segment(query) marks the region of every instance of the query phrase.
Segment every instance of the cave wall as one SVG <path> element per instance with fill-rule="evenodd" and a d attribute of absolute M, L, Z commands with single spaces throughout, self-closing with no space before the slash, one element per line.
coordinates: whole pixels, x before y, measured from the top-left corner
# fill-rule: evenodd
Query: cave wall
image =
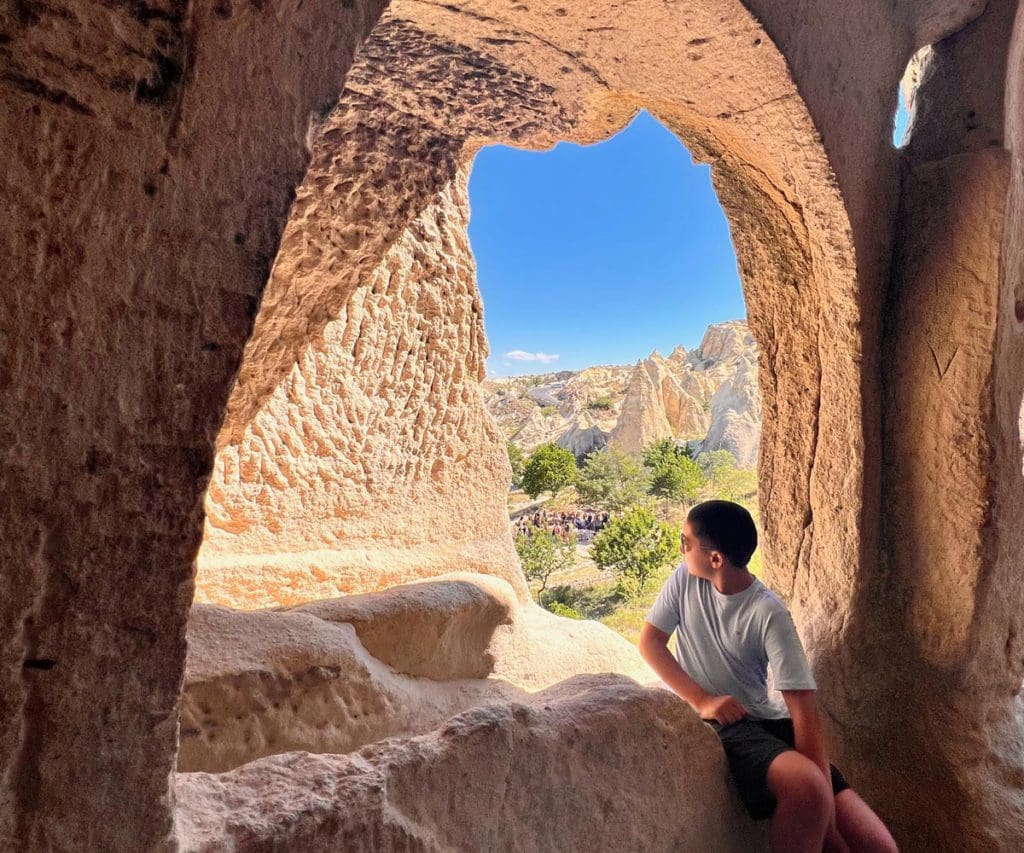
<path fill-rule="evenodd" d="M 476 146 L 492 140 L 542 146 L 560 138 L 593 141 L 614 131 L 643 104 L 715 167 L 716 186 L 735 225 L 752 324 L 761 346 L 765 407 L 791 424 L 762 446 L 762 500 L 772 512 L 770 580 L 791 595 L 820 673 L 838 757 L 907 843 L 1019 846 L 1019 790 L 1020 583 L 1021 211 L 1020 29 L 1014 3 L 993 1 L 974 26 L 980 3 L 820 4 L 812 11 L 789 4 L 659 4 L 505 7 L 480 2 L 396 5 L 415 26 L 398 27 L 379 46 L 407 59 L 413 84 L 391 90 L 379 123 L 356 122 L 331 139 L 331 119 L 356 47 L 370 32 L 383 4 L 299 2 L 82 8 L 78 3 L 21 3 L 2 19 L 0 135 L 6 146 L 3 286 L 0 290 L 0 433 L 5 451 L 0 519 L 0 840 L 15 849 L 157 849 L 171 846 L 173 769 L 186 622 L 214 447 L 254 448 L 258 431 L 283 443 L 288 432 L 265 421 L 288 401 L 283 386 L 336 363 L 320 350 L 341 314 L 419 220 L 438 225 L 439 199 Z M 899 168 L 886 143 L 898 77 L 914 48 L 943 38 L 936 74 L 923 85 L 915 138 Z M 336 227 L 302 229 L 277 252 L 287 222 L 316 209 L 317 191 L 332 200 Z M 268 520 L 221 497 L 215 525 L 243 517 L 254 549 L 271 540 Z M 377 110 L 370 73 L 352 81 L 352 97 Z M 337 145 L 330 170 L 306 170 L 319 144 Z M 497 89 L 514 92 L 515 110 L 492 100 Z M 390 176 L 361 193 L 358 174 Z M 893 287 L 886 293 L 897 203 Z M 472 305 L 464 279 L 459 304 Z M 452 73 L 461 61 L 479 73 Z"/>
<path fill-rule="evenodd" d="M 156 849 L 171 845 L 173 797 L 169 793 L 195 553 L 201 538 L 203 497 L 223 412 L 295 192 L 308 160 L 307 133 L 339 91 L 357 45 L 370 30 L 383 4 L 314 2 L 120 5 L 33 2 L 6 5 L 0 28 L 0 133 L 5 152 L 0 309 L 0 435 L 5 459 L 0 471 L 0 769 L 0 848 L 21 850 Z"/>
<path fill-rule="evenodd" d="M 509 535 L 506 504 L 510 475 L 503 437 L 483 407 L 480 388 L 487 350 L 473 258 L 468 245 L 468 204 L 465 175 L 460 172 L 408 226 L 375 270 L 356 289 L 247 426 L 240 441 L 225 445 L 217 456 L 206 501 L 206 534 L 198 562 L 197 599 L 240 607 L 291 604 L 390 587 L 412 579 L 462 570 L 502 576 L 529 597 Z"/>
<path fill-rule="evenodd" d="M 874 602 L 891 612 L 873 628 L 877 665 L 913 674 L 861 721 L 851 720 L 851 734 L 873 744 L 881 739 L 862 730 L 900 726 L 905 733 L 888 753 L 891 770 L 878 775 L 876 785 L 896 794 L 902 808 L 893 811 L 892 821 L 921 846 L 977 850 L 1017 848 L 1024 825 L 1024 801 L 1020 798 L 1022 725 L 1020 690 L 1024 669 L 1020 632 L 1024 592 L 1020 574 L 1022 482 L 1019 413 L 1024 381 L 1024 311 L 1020 307 L 1020 32 L 1018 4 L 993 1 L 976 21 L 935 44 L 917 92 L 914 132 L 901 157 L 901 196 L 883 352 L 885 384 L 884 406 L 885 508 L 880 562 L 886 573 L 875 586 Z M 938 815 L 914 795 L 899 770 L 914 760 L 905 743 L 934 743 L 926 780 L 946 806 Z M 864 700 L 878 695 L 864 674 Z"/>

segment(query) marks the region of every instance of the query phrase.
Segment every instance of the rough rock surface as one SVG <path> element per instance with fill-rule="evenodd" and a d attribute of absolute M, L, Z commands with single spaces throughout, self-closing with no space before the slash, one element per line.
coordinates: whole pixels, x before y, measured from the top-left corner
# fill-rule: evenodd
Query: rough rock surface
<path fill-rule="evenodd" d="M 324 2 L 95 4 L 18 2 L 0 20 L 0 138 L 4 143 L 0 373 L 0 846 L 14 850 L 172 848 L 178 706 L 203 501 L 216 447 L 235 443 L 417 217 L 430 207 L 482 144 L 496 140 L 534 147 L 604 138 L 645 105 L 707 163 L 730 222 L 759 356 L 763 417 L 760 476 L 767 579 L 789 598 L 814 659 L 839 765 L 892 825 L 904 849 L 1010 850 L 1022 847 L 1020 781 L 1024 502 L 1018 422 L 1024 381 L 1022 28 L 1018 1 L 909 0 L 896 3 L 676 2 L 397 3 L 379 28 L 382 2 Z M 408 770 L 363 789 L 403 795 L 403 839 L 446 781 L 493 831 L 566 829 L 565 846 L 601 846 L 592 817 L 614 801 L 587 787 L 561 811 L 557 796 L 507 811 L 480 807 L 496 751 L 483 760 L 463 752 L 427 776 Z M 316 830 L 342 833 L 346 812 L 332 796 L 296 797 L 303 773 L 268 773 L 259 797 L 225 798 L 225 778 L 198 776 L 175 786 L 191 838 L 211 838 L 232 821 L 243 838 L 286 832 L 306 815 L 332 813 Z M 924 44 L 934 45 L 908 148 L 891 149 L 893 96 L 908 59 Z M 564 715 L 540 749 L 501 752 L 575 795 Z M 635 737 L 641 702 L 598 731 L 600 744 Z M 646 780 L 649 763 L 593 765 L 603 778 Z M 645 847 L 624 818 L 607 838 L 623 847 Z M 325 758 L 324 791 L 351 759 Z M 364 45 L 348 91 L 337 101 L 359 43 Z M 609 708 L 584 706 L 571 725 Z M 456 843 L 474 820 L 451 822 Z"/>
<path fill-rule="evenodd" d="M 760 397 L 757 382 L 757 363 L 741 356 L 734 364 L 734 373 L 719 385 L 711 400 L 710 424 L 707 433 L 698 446 L 700 451 L 726 450 L 732 453 L 742 467 L 753 467 L 757 460 L 761 427 L 760 412 Z"/>
<path fill-rule="evenodd" d="M 459 711 L 498 699 L 520 698 L 578 673 L 618 672 L 646 683 L 654 677 L 630 643 L 598 623 L 560 619 L 532 604 L 521 604 L 508 582 L 474 572 L 431 579 L 374 593 L 322 601 L 287 609 L 238 611 L 215 605 L 195 605 L 188 625 L 189 648 L 182 700 L 178 770 L 222 772 L 263 756 L 294 750 L 345 753 L 387 737 L 428 732 Z"/>
<path fill-rule="evenodd" d="M 607 434 L 601 429 L 593 415 L 585 411 L 580 413 L 570 421 L 566 430 L 556 440 L 558 446 L 568 449 L 578 459 L 584 458 L 591 453 L 602 449 L 607 446 Z"/>
<path fill-rule="evenodd" d="M 183 852 L 226 848 L 236 850 L 460 850 L 507 849 L 550 851 L 571 849 L 756 851 L 766 849 L 764 828 L 751 822 L 727 786 L 724 756 L 715 733 L 671 693 L 612 676 L 577 677 L 521 701 L 496 703 L 460 714 L 442 727 L 418 737 L 390 739 L 347 755 L 312 755 L 294 752 L 263 759 L 226 774 L 178 773 L 175 778 L 178 838 Z M 608 786 L 614 779 L 631 780 L 627 787 Z"/>
<path fill-rule="evenodd" d="M 525 586 L 509 536 L 504 500 L 510 476 L 503 443 L 482 405 L 479 386 L 487 351 L 473 261 L 466 234 L 469 209 L 461 174 L 404 230 L 377 270 L 353 291 L 343 309 L 302 356 L 241 435 L 218 452 L 206 502 L 206 534 L 198 562 L 197 599 L 240 607 L 284 605 L 376 589 L 460 569 L 502 576 L 523 593 Z"/>

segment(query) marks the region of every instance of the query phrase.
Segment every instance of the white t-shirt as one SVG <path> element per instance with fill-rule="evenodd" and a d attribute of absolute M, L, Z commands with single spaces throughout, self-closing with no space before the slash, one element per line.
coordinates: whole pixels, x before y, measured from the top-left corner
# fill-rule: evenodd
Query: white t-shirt
<path fill-rule="evenodd" d="M 790 613 L 783 602 L 758 579 L 743 591 L 729 595 L 719 592 L 710 581 L 690 575 L 685 564 L 681 562 L 667 581 L 645 619 L 664 633 L 676 632 L 676 657 L 682 669 L 711 695 L 730 695 L 746 708 L 752 719 L 776 719 L 790 716 L 778 690 L 816 689 L 816 684 Z M 774 685 L 768 683 L 768 666 L 774 677 Z"/>

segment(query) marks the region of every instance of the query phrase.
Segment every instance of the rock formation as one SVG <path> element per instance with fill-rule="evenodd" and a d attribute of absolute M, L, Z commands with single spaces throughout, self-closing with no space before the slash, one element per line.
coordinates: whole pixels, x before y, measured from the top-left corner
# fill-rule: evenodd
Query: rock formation
<path fill-rule="evenodd" d="M 556 443 L 573 453 L 577 459 L 582 459 L 591 453 L 602 449 L 607 446 L 607 434 L 599 425 L 591 413 L 587 411 L 583 411 L 570 421 L 567 429 L 556 439 Z"/>
<path fill-rule="evenodd" d="M 387 737 L 429 732 L 457 712 L 485 703 L 525 699 L 528 693 L 547 688 L 572 673 L 618 672 L 646 682 L 653 676 L 628 642 L 597 623 L 560 619 L 534 606 L 522 606 L 509 582 L 477 573 L 450 574 L 377 592 L 280 609 L 246 612 L 215 605 L 195 604 L 189 624 L 189 650 L 182 697 L 179 771 L 222 772 L 264 756 L 296 750 L 347 753 Z"/>
<path fill-rule="evenodd" d="M 0 322 L 0 848 L 26 851 L 488 847 L 757 849 L 727 792 L 714 736 L 673 696 L 615 677 L 573 680 L 573 672 L 635 666 L 601 656 L 603 638 L 529 606 L 504 524 L 502 435 L 482 414 L 477 372 L 483 352 L 459 198 L 474 152 L 489 142 L 534 148 L 604 139 L 645 106 L 708 164 L 730 226 L 759 357 L 761 506 L 766 580 L 790 601 L 816 670 L 834 760 L 892 827 L 903 850 L 1017 850 L 1024 842 L 1020 776 L 1024 666 L 1024 495 L 1019 422 L 1024 383 L 1024 19 L 1019 0 L 911 0 L 896 4 L 638 0 L 626 3 L 348 2 L 82 3 L 15 2 L 0 20 L 0 136 L 5 154 Z M 456 567 L 505 592 L 425 600 L 452 618 L 412 620 L 465 671 L 499 600 L 516 602 L 486 648 L 496 672 L 543 671 L 556 685 L 522 699 L 523 686 L 426 684 L 437 655 L 386 643 L 410 593 L 385 588 L 400 581 L 433 583 Z M 197 608 L 192 658 L 185 640 L 197 583 L 204 596 L 251 606 L 362 589 L 383 599 L 273 614 Z M 924 44 L 933 52 L 915 94 L 914 132 L 903 150 L 891 147 L 894 95 L 909 58 Z M 345 748 L 388 731 L 399 734 L 343 755 L 283 751 L 221 773 L 177 772 L 180 710 L 188 713 L 183 759 L 221 767 L 276 749 Z M 195 574 L 212 471 L 209 540 Z M 345 424 L 342 437 L 323 435 L 319 421 Z M 437 726 L 438 718 L 478 701 L 488 702 Z"/>
<path fill-rule="evenodd" d="M 487 351 L 473 261 L 466 236 L 469 209 L 462 177 L 452 181 L 397 239 L 376 270 L 352 294 L 241 433 L 218 452 L 206 501 L 206 533 L 200 555 L 196 600 L 246 607 L 294 603 L 375 589 L 445 572 L 472 570 L 503 577 L 523 591 L 522 575 L 509 538 L 504 499 L 510 475 L 502 441 L 480 402 L 479 384 Z"/>
<path fill-rule="evenodd" d="M 732 321 L 709 326 L 699 348 L 689 353 L 680 345 L 666 358 L 655 352 L 632 367 L 614 366 L 588 368 L 581 371 L 485 381 L 485 403 L 503 431 L 526 452 L 543 443 L 553 442 L 573 451 L 579 458 L 608 444 L 630 454 L 639 453 L 646 445 L 666 437 L 690 442 L 697 451 L 725 449 L 734 454 L 742 467 L 756 467 L 760 432 L 760 397 L 757 387 L 757 347 L 744 321 Z"/>
<path fill-rule="evenodd" d="M 290 753 L 249 763 L 230 774 L 179 773 L 175 782 L 182 850 L 198 851 L 212 848 L 304 850 L 509 849 L 563 850 L 583 846 L 600 850 L 686 850 L 702 848 L 739 853 L 767 848 L 764 829 L 750 821 L 726 784 L 724 758 L 714 733 L 665 690 L 640 688 L 625 678 L 577 677 L 519 701 L 495 703 L 466 712 L 426 735 L 385 740 L 348 755 Z M 627 791 L 608 785 L 614 779 L 634 780 Z"/>

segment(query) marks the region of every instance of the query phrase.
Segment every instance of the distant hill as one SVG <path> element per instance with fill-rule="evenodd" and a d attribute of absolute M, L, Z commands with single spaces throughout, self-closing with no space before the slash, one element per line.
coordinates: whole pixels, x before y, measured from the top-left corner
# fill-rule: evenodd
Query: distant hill
<path fill-rule="evenodd" d="M 631 366 L 597 366 L 578 371 L 566 371 L 501 379 L 487 379 L 483 384 L 487 407 L 509 439 L 528 452 L 542 443 L 555 442 L 581 457 L 608 444 L 627 452 L 636 452 L 656 440 L 668 437 L 687 442 L 699 450 L 729 449 L 744 468 L 756 466 L 761 423 L 760 398 L 757 380 L 757 346 L 744 321 L 731 321 L 709 326 L 699 347 L 689 353 L 680 345 L 667 358 L 657 352 Z"/>

